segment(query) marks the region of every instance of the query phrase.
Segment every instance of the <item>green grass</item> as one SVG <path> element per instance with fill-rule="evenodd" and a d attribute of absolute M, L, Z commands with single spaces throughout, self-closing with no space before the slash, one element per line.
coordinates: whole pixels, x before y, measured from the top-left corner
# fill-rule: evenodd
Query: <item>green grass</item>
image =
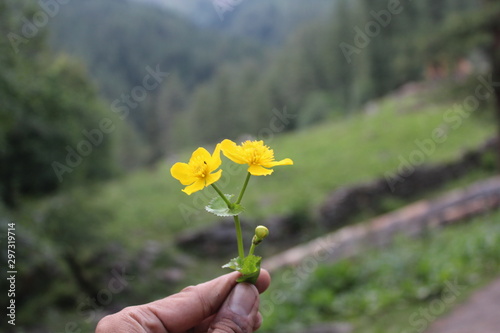
<path fill-rule="evenodd" d="M 396 171 L 401 163 L 400 158 L 409 159 L 411 153 L 420 150 L 414 140 L 431 140 L 435 129 L 443 128 L 448 139 L 435 145 L 435 151 L 425 157 L 425 163 L 438 163 L 457 159 L 463 151 L 476 147 L 494 134 L 494 124 L 478 117 L 464 118 L 456 128 L 452 127 L 458 123 L 448 123 L 450 108 L 446 106 L 425 106 L 417 112 L 403 113 L 396 99 L 380 100 L 378 113 L 370 115 L 359 114 L 349 118 L 274 137 L 272 141 L 265 142 L 274 149 L 277 160 L 287 157 L 294 159 L 295 165 L 276 167 L 273 175 L 265 177 L 252 177 L 243 203 L 247 210 L 243 216 L 257 219 L 279 214 L 287 214 L 299 211 L 313 216 L 315 210 L 332 190 L 340 186 L 371 180 L 377 177 L 383 177 L 387 171 Z M 204 211 L 204 206 L 216 194 L 209 188 L 189 196 L 180 191 L 184 187 L 170 176 L 169 169 L 176 161 L 188 161 L 191 152 L 185 152 L 160 163 L 155 170 L 142 170 L 89 191 L 88 199 L 110 208 L 114 216 L 101 227 L 108 238 L 126 244 L 131 249 L 139 249 L 147 239 L 170 243 L 173 236 L 182 230 L 195 228 L 212 223 L 218 219 Z M 236 167 L 223 156 L 223 179 L 218 183 L 225 193 L 238 193 L 245 176 L 245 166 Z M 41 211 L 48 201 L 41 201 L 31 206 L 31 211 Z"/>
<path fill-rule="evenodd" d="M 274 210 L 283 210 L 291 203 L 301 206 L 314 207 L 325 198 L 325 196 L 338 186 L 371 180 L 377 177 L 383 177 L 386 172 L 397 170 L 400 164 L 400 157 L 408 160 L 413 152 L 419 150 L 414 140 L 431 140 L 434 129 L 444 125 L 443 114 L 449 110 L 447 108 L 433 107 L 424 108 L 417 112 L 406 114 L 400 113 L 396 105 L 389 101 L 382 104 L 379 114 L 357 116 L 342 122 L 312 128 L 280 138 L 276 143 L 277 149 L 284 156 L 295 158 L 296 164 L 292 170 L 280 171 L 282 175 L 279 179 L 262 182 L 266 193 L 271 193 L 277 203 Z M 434 152 L 426 157 L 424 163 L 438 163 L 456 159 L 464 150 L 473 148 L 492 135 L 494 127 L 474 118 L 469 118 L 455 129 L 447 127 L 447 141 L 437 145 Z M 280 186 L 286 178 L 289 186 Z M 300 189 L 300 191 L 290 191 L 290 189 Z"/>
<path fill-rule="evenodd" d="M 421 309 L 429 309 L 432 319 L 441 316 L 464 300 L 469 294 L 500 274 L 500 210 L 490 216 L 477 218 L 467 223 L 438 230 L 421 239 L 400 238 L 390 247 L 333 264 L 309 261 L 295 268 L 274 273 L 272 286 L 264 295 L 262 300 L 264 319 L 263 332 L 304 331 L 304 327 L 323 322 L 348 322 L 360 333 L 412 332 L 430 324 L 432 320 L 424 320 L 424 315 L 420 314 Z"/>

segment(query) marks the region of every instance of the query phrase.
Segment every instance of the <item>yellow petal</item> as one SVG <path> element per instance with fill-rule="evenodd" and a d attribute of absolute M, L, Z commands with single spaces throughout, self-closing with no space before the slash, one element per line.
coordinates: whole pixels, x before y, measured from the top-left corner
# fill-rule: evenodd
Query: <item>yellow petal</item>
<path fill-rule="evenodd" d="M 242 153 L 242 148 L 236 145 L 233 141 L 226 139 L 221 142 L 221 148 L 225 156 L 234 162 L 240 164 L 247 164 L 248 162 L 244 157 Z"/>
<path fill-rule="evenodd" d="M 204 148 L 200 147 L 194 151 L 190 159 L 189 163 L 190 165 L 194 163 L 199 159 L 203 160 L 204 161 L 209 161 L 211 158 L 210 153 Z"/>
<path fill-rule="evenodd" d="M 291 159 L 287 158 L 280 161 L 275 161 L 268 163 L 266 163 L 265 167 L 270 167 L 282 165 L 293 165 L 293 161 Z"/>
<path fill-rule="evenodd" d="M 257 176 L 265 176 L 269 175 L 273 173 L 273 170 L 269 169 L 267 169 L 259 165 L 252 165 L 248 168 L 248 172 L 252 175 Z"/>
<path fill-rule="evenodd" d="M 208 167 L 210 172 L 215 171 L 221 164 L 222 163 L 220 155 L 221 148 L 221 144 L 217 144 L 217 146 L 216 146 L 213 154 L 207 162 Z"/>
<path fill-rule="evenodd" d="M 220 170 L 216 172 L 208 175 L 205 179 L 205 186 L 208 186 L 214 183 L 220 179 L 221 178 L 222 170 Z"/>
<path fill-rule="evenodd" d="M 190 195 L 193 193 L 203 189 L 205 186 L 205 180 L 203 179 L 199 179 L 191 185 L 189 186 L 188 186 L 184 189 L 182 191 L 189 195 Z"/>
<path fill-rule="evenodd" d="M 180 181 L 182 185 L 189 185 L 196 181 L 197 178 L 193 175 L 191 168 L 188 164 L 179 162 L 174 164 L 170 170 L 172 176 L 176 179 Z"/>

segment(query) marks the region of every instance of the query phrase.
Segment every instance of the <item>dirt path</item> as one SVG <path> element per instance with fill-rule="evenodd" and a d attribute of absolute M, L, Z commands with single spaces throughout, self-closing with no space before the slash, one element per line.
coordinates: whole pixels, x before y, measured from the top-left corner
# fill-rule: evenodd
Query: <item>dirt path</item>
<path fill-rule="evenodd" d="M 447 315 L 436 320 L 425 333 L 500 333 L 500 277 L 487 286 L 472 294 L 467 301 L 458 306 Z"/>

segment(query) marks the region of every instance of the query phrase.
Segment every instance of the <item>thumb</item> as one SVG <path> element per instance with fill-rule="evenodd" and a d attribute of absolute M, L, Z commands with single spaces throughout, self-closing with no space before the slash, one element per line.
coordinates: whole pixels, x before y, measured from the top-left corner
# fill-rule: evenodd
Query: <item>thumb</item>
<path fill-rule="evenodd" d="M 213 320 L 208 333 L 250 333 L 259 328 L 261 321 L 261 317 L 258 312 L 259 302 L 259 294 L 257 289 L 254 285 L 246 283 L 238 283 L 233 289 L 226 300 L 223 304 L 214 320 Z"/>

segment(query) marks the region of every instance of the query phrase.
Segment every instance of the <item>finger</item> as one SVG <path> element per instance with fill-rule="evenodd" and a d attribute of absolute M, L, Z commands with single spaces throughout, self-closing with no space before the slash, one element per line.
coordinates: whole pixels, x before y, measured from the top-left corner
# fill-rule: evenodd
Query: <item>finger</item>
<path fill-rule="evenodd" d="M 261 269 L 258 279 L 255 284 L 259 292 L 259 293 L 263 293 L 269 286 L 271 282 L 271 278 L 270 275 L 267 270 L 263 269 Z"/>
<path fill-rule="evenodd" d="M 207 282 L 195 286 L 191 286 L 184 289 L 179 293 L 154 302 L 147 305 L 147 310 L 154 314 L 163 324 L 169 333 L 182 332 L 189 330 L 200 323 L 206 318 L 217 312 L 236 284 L 239 273 L 233 272 Z"/>
<path fill-rule="evenodd" d="M 259 293 L 257 289 L 254 285 L 246 283 L 239 283 L 232 291 L 222 306 L 210 327 L 207 333 L 244 333 L 253 332 L 255 327 L 259 324 L 258 319 Z"/>
<path fill-rule="evenodd" d="M 206 333 L 209 329 L 213 322 L 217 314 L 215 314 L 205 319 L 201 324 L 189 331 L 191 333 Z M 263 319 L 263 318 L 260 312 L 259 311 L 253 321 L 254 323 L 254 327 L 253 331 L 257 331 L 260 327 L 262 325 Z"/>
<path fill-rule="evenodd" d="M 269 286 L 271 281 L 270 275 L 266 270 L 262 269 L 258 279 L 256 283 L 256 286 L 259 292 L 260 293 L 264 292 Z M 192 333 L 198 333 L 202 332 L 203 333 L 207 332 L 214 319 L 217 314 L 214 314 L 204 319 L 203 322 L 193 329 Z M 253 329 L 256 330 L 259 328 L 262 321 L 262 317 L 259 312 L 255 320 L 257 326 Z"/>

